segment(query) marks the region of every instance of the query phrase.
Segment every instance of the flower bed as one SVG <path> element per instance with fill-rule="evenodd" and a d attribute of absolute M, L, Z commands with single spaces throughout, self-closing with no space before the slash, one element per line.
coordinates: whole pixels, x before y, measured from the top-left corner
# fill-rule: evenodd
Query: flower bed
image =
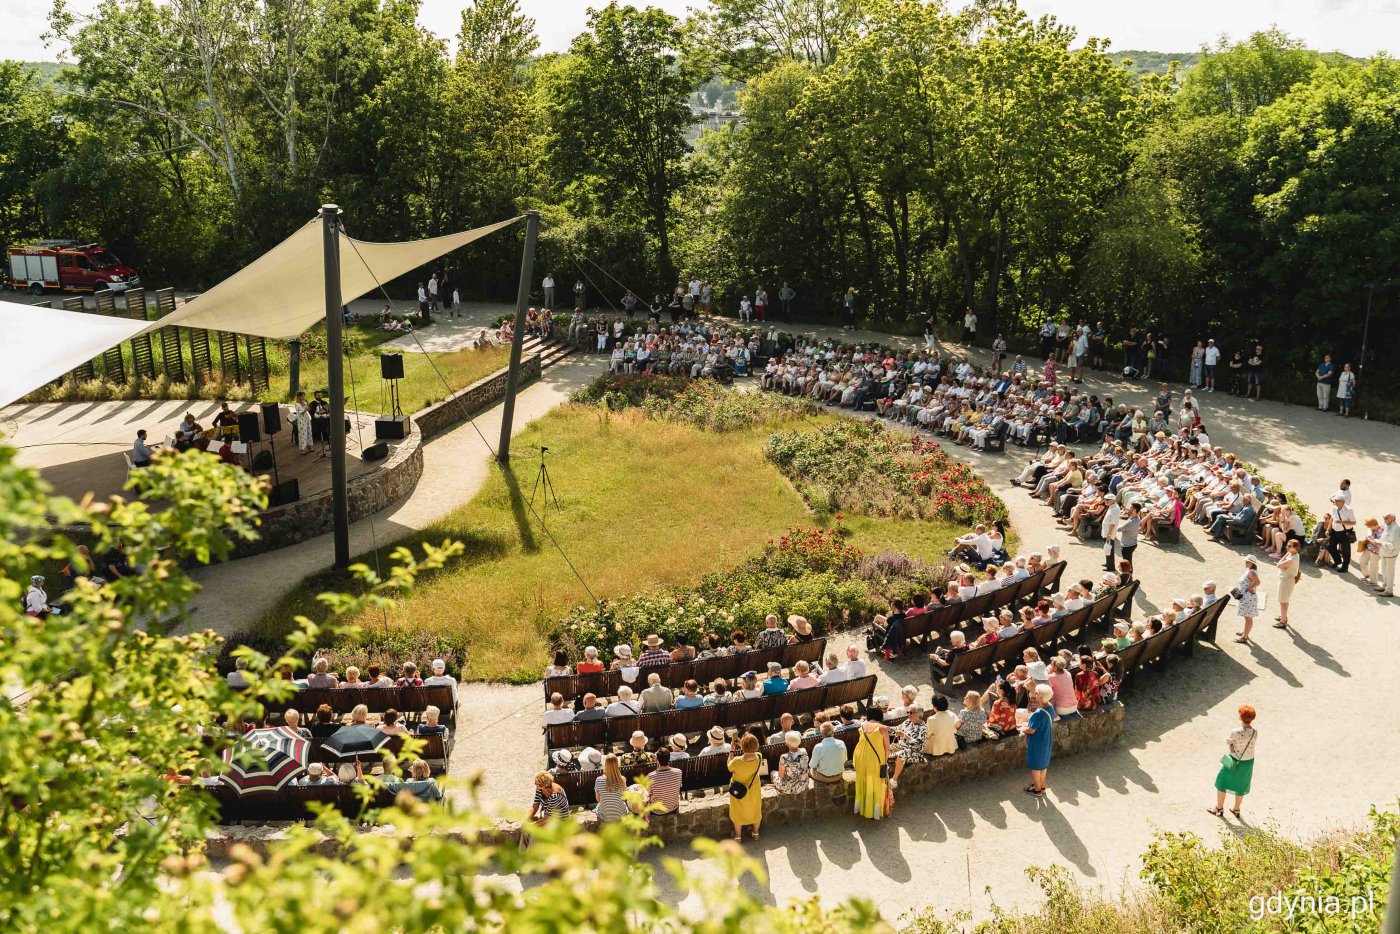
<path fill-rule="evenodd" d="M 749 427 L 815 409 L 810 403 L 766 393 L 742 393 L 711 380 L 652 374 L 604 374 L 571 396 L 572 402 L 597 404 L 612 411 L 641 407 L 649 417 L 682 422 L 713 431 L 731 431 Z"/>
<path fill-rule="evenodd" d="M 873 515 L 930 518 L 965 524 L 1005 519 L 1006 507 L 970 467 L 954 460 L 936 444 L 920 443 L 888 430 L 879 423 L 845 420 L 819 430 L 776 433 L 770 438 L 766 451 L 768 458 L 795 483 L 813 509 L 825 513 L 841 509 Z"/>

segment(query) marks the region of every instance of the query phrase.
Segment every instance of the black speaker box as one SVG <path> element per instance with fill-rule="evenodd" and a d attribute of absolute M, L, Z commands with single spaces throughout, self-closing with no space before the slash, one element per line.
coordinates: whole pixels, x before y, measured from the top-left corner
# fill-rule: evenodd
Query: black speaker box
<path fill-rule="evenodd" d="M 396 380 L 404 378 L 403 354 L 384 354 L 380 356 L 381 378 L 387 380 Z"/>
<path fill-rule="evenodd" d="M 271 437 L 280 432 L 282 428 L 280 406 L 276 403 L 262 403 L 261 408 L 263 424 L 263 430 Z"/>
<path fill-rule="evenodd" d="M 410 427 L 409 417 L 404 415 L 389 417 L 383 417 L 376 420 L 375 425 L 376 440 L 403 440 L 408 436 Z"/>
<path fill-rule="evenodd" d="M 387 444 L 380 442 L 363 449 L 361 459 L 365 462 L 375 462 L 384 459 L 388 456 L 388 448 Z"/>
<path fill-rule="evenodd" d="M 298 479 L 293 478 L 275 485 L 271 489 L 269 495 L 269 508 L 296 502 L 300 499 Z"/>
<path fill-rule="evenodd" d="M 259 413 L 255 411 L 238 413 L 239 440 L 245 443 L 253 443 L 261 441 Z"/>

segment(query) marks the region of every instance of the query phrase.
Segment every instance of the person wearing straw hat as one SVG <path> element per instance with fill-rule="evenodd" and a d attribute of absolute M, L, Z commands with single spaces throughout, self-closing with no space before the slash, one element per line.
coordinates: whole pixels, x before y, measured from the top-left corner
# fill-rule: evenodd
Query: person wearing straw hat
<path fill-rule="evenodd" d="M 631 646 L 627 644 L 621 644 L 614 647 L 613 652 L 615 658 L 611 665 L 612 669 L 630 668 L 638 666 L 634 659 Z"/>
<path fill-rule="evenodd" d="M 789 616 L 787 621 L 789 626 L 793 628 L 794 634 L 788 637 L 790 642 L 805 643 L 813 641 L 816 637 L 810 622 L 805 617 L 793 614 Z"/>
<path fill-rule="evenodd" d="M 663 641 L 657 634 L 650 634 L 643 641 L 645 649 L 637 662 L 638 667 L 658 666 L 670 664 L 671 660 L 670 654 L 664 647 Z"/>
<path fill-rule="evenodd" d="M 717 725 L 710 728 L 707 733 L 708 742 L 698 755 L 702 756 L 720 754 L 728 755 L 731 747 L 726 740 L 726 734 L 723 727 Z"/>
<path fill-rule="evenodd" d="M 552 771 L 556 774 L 579 771 L 581 764 L 568 749 L 557 749 L 550 754 L 553 765 Z"/>
<path fill-rule="evenodd" d="M 310 762 L 306 768 L 306 774 L 299 784 L 306 785 L 334 785 L 339 783 L 335 777 L 322 762 Z"/>
<path fill-rule="evenodd" d="M 666 748 L 669 753 L 670 761 L 675 762 L 690 758 L 688 750 L 689 744 L 685 734 L 677 733 L 670 737 Z"/>

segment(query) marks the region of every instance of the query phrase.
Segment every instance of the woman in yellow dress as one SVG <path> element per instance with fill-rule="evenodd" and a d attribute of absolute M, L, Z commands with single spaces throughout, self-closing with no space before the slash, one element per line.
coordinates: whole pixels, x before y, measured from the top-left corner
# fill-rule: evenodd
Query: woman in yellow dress
<path fill-rule="evenodd" d="M 887 815 L 887 779 L 880 776 L 882 768 L 886 766 L 889 758 L 889 729 L 882 721 L 883 714 L 878 708 L 870 707 L 865 710 L 865 718 L 859 729 L 859 735 L 852 758 L 856 777 L 854 807 L 856 813 L 863 817 L 878 820 Z"/>
<path fill-rule="evenodd" d="M 746 825 L 753 826 L 753 839 L 758 840 L 762 814 L 761 792 L 762 787 L 758 780 L 759 772 L 763 761 L 758 752 L 759 746 L 757 738 L 751 734 L 745 734 L 730 752 L 730 757 L 727 764 L 731 775 L 731 792 L 729 800 L 729 812 L 734 831 L 734 839 L 742 843 L 742 828 Z M 744 788 L 743 797 L 736 797 L 732 792 L 736 786 Z"/>

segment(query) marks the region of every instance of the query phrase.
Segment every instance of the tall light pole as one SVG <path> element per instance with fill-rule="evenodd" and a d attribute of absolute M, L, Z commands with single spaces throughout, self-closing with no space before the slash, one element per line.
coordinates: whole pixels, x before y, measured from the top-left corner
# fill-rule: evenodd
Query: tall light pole
<path fill-rule="evenodd" d="M 503 405 L 501 433 L 497 451 L 497 460 L 503 465 L 508 464 L 514 410 L 519 381 L 519 373 L 527 308 L 533 270 L 533 265 L 540 215 L 538 211 L 528 211 L 526 217 L 526 232 L 518 285 L 517 304 L 507 382 L 507 387 Z"/>
<path fill-rule="evenodd" d="M 330 444 L 334 533 L 334 567 L 348 568 L 350 560 L 346 454 L 340 262 L 338 237 L 340 208 L 333 204 L 324 204 L 322 208 L 327 344 L 327 365 L 330 396 Z"/>

